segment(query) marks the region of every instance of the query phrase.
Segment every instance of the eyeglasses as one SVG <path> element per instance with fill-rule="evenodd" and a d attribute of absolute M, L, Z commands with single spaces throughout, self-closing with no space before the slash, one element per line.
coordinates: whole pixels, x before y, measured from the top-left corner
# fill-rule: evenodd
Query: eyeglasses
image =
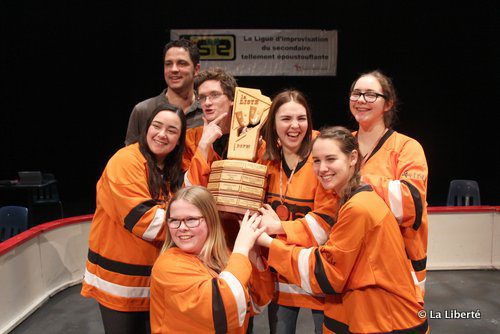
<path fill-rule="evenodd" d="M 385 95 L 374 92 L 364 92 L 364 93 L 357 91 L 352 91 L 350 95 L 350 100 L 354 102 L 355 102 L 359 100 L 362 95 L 367 103 L 372 103 L 376 101 L 378 97 L 383 97 L 385 100 L 386 96 Z"/>
<path fill-rule="evenodd" d="M 210 98 L 210 101 L 214 101 L 216 100 L 223 95 L 224 95 L 224 93 L 213 91 L 215 92 L 212 92 L 207 95 L 199 95 L 198 97 L 198 101 L 201 103 L 206 103 L 207 98 Z"/>
<path fill-rule="evenodd" d="M 200 217 L 189 217 L 180 219 L 178 218 L 173 218 L 171 217 L 167 219 L 167 223 L 170 228 L 177 229 L 180 227 L 182 222 L 184 222 L 185 226 L 189 228 L 195 228 L 199 226 L 201 222 L 201 220 L 205 217 L 201 216 L 198 216 Z"/>

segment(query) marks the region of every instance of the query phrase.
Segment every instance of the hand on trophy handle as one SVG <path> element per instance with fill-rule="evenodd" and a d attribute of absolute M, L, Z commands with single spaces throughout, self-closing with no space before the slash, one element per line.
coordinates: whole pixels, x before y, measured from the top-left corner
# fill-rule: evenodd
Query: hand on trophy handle
<path fill-rule="evenodd" d="M 203 131 L 202 136 L 198 145 L 198 147 L 202 153 L 206 160 L 208 157 L 208 151 L 212 144 L 223 135 L 222 129 L 220 123 L 227 117 L 228 113 L 225 113 L 220 115 L 212 121 L 208 122 L 205 116 L 203 116 Z"/>
<path fill-rule="evenodd" d="M 265 228 L 266 233 L 270 235 L 281 234 L 285 234 L 280 219 L 276 213 L 273 209 L 269 204 L 265 204 L 258 210 L 262 215 L 261 222 L 260 226 L 266 227 Z"/>
<path fill-rule="evenodd" d="M 249 212 L 248 209 L 243 218 L 240 222 L 240 229 L 235 241 L 233 249 L 233 252 L 242 254 L 248 257 L 250 251 L 253 247 L 257 239 L 264 231 L 264 227 L 259 227 L 261 217 L 256 213 L 249 217 Z"/>

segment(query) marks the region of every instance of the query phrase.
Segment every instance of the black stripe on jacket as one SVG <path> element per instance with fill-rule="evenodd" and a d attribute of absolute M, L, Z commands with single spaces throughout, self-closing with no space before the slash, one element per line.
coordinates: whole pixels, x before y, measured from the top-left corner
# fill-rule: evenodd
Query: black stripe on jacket
<path fill-rule="evenodd" d="M 394 130 L 392 129 L 388 129 L 388 131 L 384 134 L 375 147 L 372 151 L 370 155 L 365 161 L 365 163 L 373 156 L 378 152 L 383 145 L 394 132 Z M 359 133 L 356 133 L 356 139 L 358 134 Z"/>
<path fill-rule="evenodd" d="M 132 232 L 132 230 L 137 223 L 147 211 L 148 211 L 158 203 L 154 200 L 152 199 L 141 203 L 132 209 L 125 218 L 124 220 L 126 229 Z"/>
<path fill-rule="evenodd" d="M 113 260 L 106 258 L 95 252 L 89 249 L 88 254 L 88 260 L 89 262 L 99 266 L 106 270 L 117 273 L 126 275 L 135 276 L 140 276 L 149 277 L 151 274 L 152 266 L 145 265 L 141 265 L 129 264 Z"/>
<path fill-rule="evenodd" d="M 418 230 L 422 222 L 423 205 L 420 193 L 416 187 L 412 184 L 405 180 L 402 180 L 401 183 L 404 183 L 409 189 L 414 203 L 415 209 L 415 220 L 413 226 L 413 230 Z"/>
<path fill-rule="evenodd" d="M 411 328 L 399 330 L 395 330 L 389 333 L 398 334 L 424 334 L 427 332 L 428 328 L 428 323 L 427 318 L 423 323 L 417 326 Z"/>
<path fill-rule="evenodd" d="M 325 315 L 324 319 L 324 323 L 325 327 L 337 334 L 351 334 L 348 325 L 345 324 L 332 318 L 330 318 Z M 423 323 L 417 326 L 411 328 L 382 333 L 377 334 L 425 334 L 428 329 L 428 323 L 427 318 Z"/>
<path fill-rule="evenodd" d="M 426 265 L 427 257 L 423 258 L 425 259 L 417 260 L 411 260 L 412 266 L 414 270 L 414 271 L 418 272 L 423 270 L 426 269 Z"/>
<path fill-rule="evenodd" d="M 324 294 L 336 294 L 335 290 L 334 289 L 330 283 L 326 274 L 321 257 L 319 252 L 319 248 L 314 251 L 315 255 L 315 263 L 314 274 L 317 281 L 320 287 Z"/>
<path fill-rule="evenodd" d="M 335 223 L 336 222 L 334 218 L 329 215 L 321 213 L 316 212 L 312 211 L 316 214 L 322 218 L 328 225 L 332 227 Z"/>
<path fill-rule="evenodd" d="M 325 315 L 324 318 L 324 326 L 330 330 L 331 331 L 337 334 L 351 334 L 347 325 L 341 322 L 329 317 Z"/>
<path fill-rule="evenodd" d="M 214 323 L 216 334 L 220 334 L 227 333 L 227 321 L 225 309 L 221 294 L 219 288 L 217 278 L 212 278 L 212 315 Z"/>

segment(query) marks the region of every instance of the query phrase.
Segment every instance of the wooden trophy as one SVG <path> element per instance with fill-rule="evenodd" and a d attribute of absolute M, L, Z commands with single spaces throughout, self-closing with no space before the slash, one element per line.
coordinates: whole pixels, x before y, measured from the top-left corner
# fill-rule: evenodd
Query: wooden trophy
<path fill-rule="evenodd" d="M 261 94 L 260 90 L 240 87 L 236 87 L 231 122 L 231 127 L 229 137 L 227 159 L 212 162 L 211 171 L 207 187 L 215 197 L 219 211 L 243 214 L 248 210 L 252 213 L 256 212 L 262 205 L 265 195 L 267 166 L 255 163 L 259 144 L 260 132 L 267 118 L 271 102 L 270 98 Z"/>

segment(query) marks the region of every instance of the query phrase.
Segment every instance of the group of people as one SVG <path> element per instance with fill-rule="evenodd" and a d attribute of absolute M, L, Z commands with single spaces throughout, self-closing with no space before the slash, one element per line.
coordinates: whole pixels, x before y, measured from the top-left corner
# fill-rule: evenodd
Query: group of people
<path fill-rule="evenodd" d="M 268 308 L 270 333 L 294 333 L 300 309 L 311 309 L 315 333 L 427 333 L 429 329 L 426 317 L 422 315 L 425 286 L 427 238 L 427 165 L 423 149 L 416 140 L 397 132 L 392 128 L 398 103 L 392 80 L 378 70 L 362 74 L 352 84 L 349 94 L 349 110 L 359 126 L 354 132 L 338 125 L 313 130 L 312 113 L 304 93 L 294 89 L 286 89 L 274 95 L 259 146 L 258 163 L 266 165 L 268 186 L 264 204 L 258 213 L 241 215 L 218 212 L 213 195 L 206 189 L 212 161 L 226 158 L 236 79 L 219 67 L 200 71 L 200 56 L 195 44 L 182 39 L 169 42 L 164 49 L 164 77 L 168 87 L 157 96 L 137 104 L 131 113 L 124 147 L 117 151 L 108 162 L 96 188 L 96 209 L 91 226 L 88 257 L 81 294 L 98 301 L 106 333 L 252 333 L 253 316 Z"/>

